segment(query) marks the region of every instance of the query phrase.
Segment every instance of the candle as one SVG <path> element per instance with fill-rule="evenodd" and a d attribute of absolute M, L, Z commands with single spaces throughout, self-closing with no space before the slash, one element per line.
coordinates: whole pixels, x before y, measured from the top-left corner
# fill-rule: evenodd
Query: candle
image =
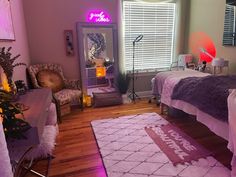
<path fill-rule="evenodd" d="M 86 96 L 86 106 L 90 107 L 92 104 L 92 100 L 91 96 L 87 95 L 89 96 Z"/>

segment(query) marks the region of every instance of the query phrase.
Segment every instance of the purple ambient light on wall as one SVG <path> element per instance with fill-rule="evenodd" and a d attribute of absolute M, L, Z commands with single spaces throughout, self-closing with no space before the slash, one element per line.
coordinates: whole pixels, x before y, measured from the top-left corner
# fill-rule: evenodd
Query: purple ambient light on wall
<path fill-rule="evenodd" d="M 111 21 L 110 15 L 107 13 L 101 10 L 96 10 L 89 12 L 87 19 L 87 22 L 100 23 L 110 23 Z"/>

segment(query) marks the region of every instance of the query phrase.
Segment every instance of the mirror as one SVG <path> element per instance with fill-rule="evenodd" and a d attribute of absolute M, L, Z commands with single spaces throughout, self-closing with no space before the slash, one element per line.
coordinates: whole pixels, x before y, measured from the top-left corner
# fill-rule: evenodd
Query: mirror
<path fill-rule="evenodd" d="M 236 44 L 236 35 L 235 37 L 236 31 L 236 12 L 236 0 L 226 0 L 225 13 L 224 27 L 223 40 L 223 45 L 226 46 L 235 46 Z"/>
<path fill-rule="evenodd" d="M 79 49 L 79 60 L 81 73 L 82 87 L 84 93 L 92 96 L 92 92 L 107 92 L 115 90 L 113 86 L 114 79 L 118 69 L 117 52 L 117 33 L 115 24 L 108 24 L 104 25 L 89 23 L 77 23 L 77 29 Z"/>

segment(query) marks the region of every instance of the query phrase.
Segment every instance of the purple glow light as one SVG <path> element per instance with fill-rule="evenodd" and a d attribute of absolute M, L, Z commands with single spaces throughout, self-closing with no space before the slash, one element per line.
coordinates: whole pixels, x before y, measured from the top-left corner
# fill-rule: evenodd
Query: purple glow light
<path fill-rule="evenodd" d="M 100 23 L 107 23 L 111 22 L 111 19 L 109 14 L 103 11 L 97 10 L 95 11 L 93 11 L 89 12 L 87 19 L 87 22 Z"/>

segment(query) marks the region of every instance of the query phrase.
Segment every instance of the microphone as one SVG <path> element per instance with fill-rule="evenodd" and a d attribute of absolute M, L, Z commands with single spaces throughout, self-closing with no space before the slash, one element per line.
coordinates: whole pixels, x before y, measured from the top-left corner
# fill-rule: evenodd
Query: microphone
<path fill-rule="evenodd" d="M 133 42 L 133 43 L 138 42 L 143 38 L 143 35 L 141 33 L 140 35 L 136 37 L 136 38 Z"/>

